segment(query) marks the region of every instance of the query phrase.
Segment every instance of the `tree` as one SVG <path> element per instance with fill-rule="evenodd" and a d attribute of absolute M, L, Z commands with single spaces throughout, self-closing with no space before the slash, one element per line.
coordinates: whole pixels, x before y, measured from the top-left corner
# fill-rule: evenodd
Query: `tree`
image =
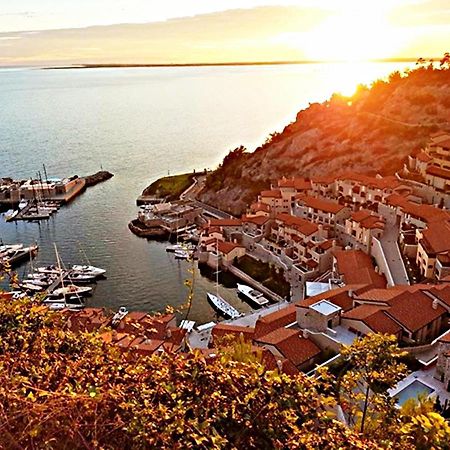
<path fill-rule="evenodd" d="M 339 378 L 337 384 L 338 400 L 348 419 L 350 426 L 359 430 L 362 434 L 373 437 L 383 435 L 388 436 L 396 431 L 390 429 L 391 425 L 395 426 L 398 421 L 395 402 L 386 391 L 395 386 L 406 374 L 406 366 L 399 361 L 406 354 L 397 347 L 397 341 L 395 337 L 376 334 L 371 334 L 344 348 L 341 353 L 347 364 L 346 370 Z"/>

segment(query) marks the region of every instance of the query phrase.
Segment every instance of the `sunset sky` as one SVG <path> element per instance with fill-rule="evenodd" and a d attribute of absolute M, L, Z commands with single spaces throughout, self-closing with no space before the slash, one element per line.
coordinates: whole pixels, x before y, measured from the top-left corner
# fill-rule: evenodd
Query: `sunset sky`
<path fill-rule="evenodd" d="M 102 63 L 181 63 L 304 60 L 361 60 L 387 58 L 439 57 L 449 50 L 450 36 L 450 0 L 296 0 L 163 0 L 0 0 L 0 65 Z"/>

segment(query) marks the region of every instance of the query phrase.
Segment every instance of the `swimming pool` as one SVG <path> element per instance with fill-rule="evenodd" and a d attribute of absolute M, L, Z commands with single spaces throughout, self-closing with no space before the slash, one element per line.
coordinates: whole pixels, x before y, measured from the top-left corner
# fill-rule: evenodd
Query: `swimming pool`
<path fill-rule="evenodd" d="M 431 388 L 418 380 L 415 380 L 412 382 L 396 394 L 395 398 L 400 407 L 409 399 L 412 398 L 418 398 L 419 394 L 424 394 L 427 396 L 434 392 L 434 389 Z"/>

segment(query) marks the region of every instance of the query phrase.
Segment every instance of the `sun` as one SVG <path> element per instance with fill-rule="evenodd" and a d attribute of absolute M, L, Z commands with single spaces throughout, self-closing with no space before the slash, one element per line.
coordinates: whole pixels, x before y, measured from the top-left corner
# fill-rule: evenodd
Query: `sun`
<path fill-rule="evenodd" d="M 302 39 L 301 46 L 309 59 L 324 61 L 340 61 L 351 62 L 387 58 L 393 56 L 398 49 L 397 32 L 388 23 L 382 10 L 356 10 L 352 9 L 338 12 L 328 18 L 312 31 L 308 33 L 307 42 Z"/>

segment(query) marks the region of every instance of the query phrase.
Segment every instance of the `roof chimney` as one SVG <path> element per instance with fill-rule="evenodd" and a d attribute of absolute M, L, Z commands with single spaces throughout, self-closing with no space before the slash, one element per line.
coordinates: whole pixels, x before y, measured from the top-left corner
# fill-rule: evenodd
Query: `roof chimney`
<path fill-rule="evenodd" d="M 304 329 L 302 332 L 303 338 L 307 339 L 309 337 L 309 333 L 308 330 Z"/>
<path fill-rule="evenodd" d="M 349 291 L 348 289 L 348 295 L 350 298 L 354 298 L 354 292 L 351 288 Z"/>
<path fill-rule="evenodd" d="M 433 300 L 432 304 L 432 308 L 436 310 L 438 307 L 438 302 L 435 298 L 435 300 Z"/>

